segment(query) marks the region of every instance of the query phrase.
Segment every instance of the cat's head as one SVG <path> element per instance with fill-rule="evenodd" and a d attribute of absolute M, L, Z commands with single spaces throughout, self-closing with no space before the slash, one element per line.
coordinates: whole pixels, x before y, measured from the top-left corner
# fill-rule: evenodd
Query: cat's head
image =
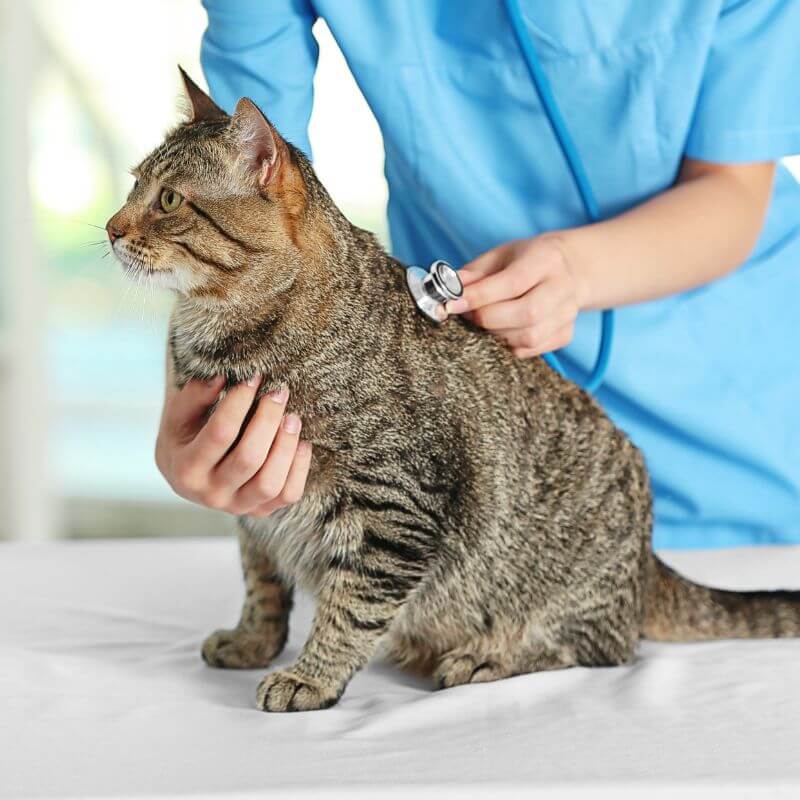
<path fill-rule="evenodd" d="M 250 99 L 240 100 L 232 117 L 226 114 L 181 70 L 191 110 L 190 118 L 167 135 L 164 141 L 132 171 L 136 181 L 123 207 L 108 222 L 106 228 L 114 253 L 131 276 L 175 291 L 185 296 L 223 303 L 255 291 L 263 291 L 265 279 L 276 289 L 290 284 L 297 269 L 302 242 L 302 222 L 308 203 L 308 184 L 302 167 L 303 157 L 283 139 Z"/>

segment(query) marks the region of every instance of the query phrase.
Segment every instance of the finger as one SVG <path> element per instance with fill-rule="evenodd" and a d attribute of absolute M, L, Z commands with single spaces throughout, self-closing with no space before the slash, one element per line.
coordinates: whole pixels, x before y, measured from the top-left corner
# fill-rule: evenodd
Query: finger
<path fill-rule="evenodd" d="M 512 347 L 519 347 L 536 349 L 544 352 L 545 345 L 567 327 L 574 323 L 575 315 L 571 313 L 570 308 L 559 308 L 530 326 L 517 328 L 493 331 L 493 333 L 504 340 Z"/>
<path fill-rule="evenodd" d="M 267 393 L 260 400 L 239 441 L 217 466 L 212 477 L 212 483 L 219 488 L 227 488 L 232 495 L 257 473 L 264 463 L 280 426 L 289 394 L 286 388 Z"/>
<path fill-rule="evenodd" d="M 205 414 L 217 398 L 224 384 L 224 376 L 216 376 L 207 382 L 195 379 L 189 381 L 180 389 L 174 386 L 169 387 L 166 393 L 163 415 L 162 428 L 169 434 L 179 434 L 189 428 L 199 427 Z"/>
<path fill-rule="evenodd" d="M 555 351 L 568 346 L 573 341 L 575 326 L 574 321 L 570 321 L 569 323 L 556 330 L 554 334 L 548 339 L 544 341 L 540 347 L 536 348 L 539 353 L 546 353 Z"/>
<path fill-rule="evenodd" d="M 530 349 L 544 352 L 544 347 L 561 328 L 562 323 L 549 319 L 547 323 L 529 328 L 515 329 L 504 331 L 496 331 L 495 333 L 513 348 L 519 348 Z"/>
<path fill-rule="evenodd" d="M 282 492 L 276 499 L 261 505 L 249 512 L 253 516 L 265 516 L 277 509 L 296 503 L 302 498 L 307 481 L 311 463 L 312 451 L 311 445 L 307 442 L 300 441 L 299 443 Z"/>
<path fill-rule="evenodd" d="M 261 504 L 277 499 L 283 490 L 298 447 L 301 421 L 297 414 L 288 414 L 284 418 L 268 455 L 261 468 L 237 493 L 234 499 L 235 505 L 247 508 L 253 508 Z"/>
<path fill-rule="evenodd" d="M 510 263 L 503 269 L 488 275 L 465 288 L 462 296 L 459 300 L 448 302 L 447 310 L 452 313 L 459 313 L 469 310 L 475 310 L 493 304 L 517 298 L 523 295 L 540 281 L 542 269 L 537 265 L 532 265 L 518 260 Z"/>
<path fill-rule="evenodd" d="M 252 509 L 242 508 L 244 509 L 236 512 L 238 514 L 246 514 L 246 515 L 258 518 L 264 518 L 287 506 L 279 497 L 275 499 L 261 504 Z"/>
<path fill-rule="evenodd" d="M 502 336 L 504 331 L 515 331 L 519 329 L 526 329 L 530 327 L 534 319 L 527 297 L 523 297 L 486 306 L 471 312 L 471 320 L 477 325 L 483 328 L 494 332 Z"/>
<path fill-rule="evenodd" d="M 513 243 L 505 243 L 486 252 L 464 265 L 458 272 L 464 285 L 468 285 L 489 274 L 496 272 L 508 263 Z"/>
<path fill-rule="evenodd" d="M 531 328 L 516 328 L 493 331 L 497 336 L 502 339 L 513 349 L 528 349 L 535 346 L 534 337 Z"/>
<path fill-rule="evenodd" d="M 530 358 L 560 349 L 567 346 L 571 342 L 574 335 L 574 322 L 571 322 L 559 328 L 552 334 L 546 338 L 539 345 L 512 348 L 514 355 L 520 358 Z"/>
<path fill-rule="evenodd" d="M 555 281 L 545 280 L 535 286 L 518 299 L 494 304 L 478 309 L 474 313 L 474 322 L 487 329 L 495 331 L 504 328 L 530 327 L 540 324 L 546 324 L 553 317 L 559 316 L 555 323 L 560 327 L 567 321 L 564 315 L 559 315 L 559 309 L 565 299 L 565 290 Z M 553 323 L 546 332 L 550 333 L 553 329 Z"/>
<path fill-rule="evenodd" d="M 492 328 L 492 333 L 505 341 L 512 347 L 538 347 L 565 326 L 574 321 L 575 317 L 570 308 L 560 306 L 545 314 L 531 323 L 519 324 L 514 327 L 504 328 Z"/>
<path fill-rule="evenodd" d="M 251 407 L 260 382 L 260 376 L 255 375 L 245 382 L 232 386 L 216 407 L 212 415 L 187 449 L 186 457 L 192 462 L 196 469 L 209 470 L 219 463 L 240 434 L 245 419 Z"/>

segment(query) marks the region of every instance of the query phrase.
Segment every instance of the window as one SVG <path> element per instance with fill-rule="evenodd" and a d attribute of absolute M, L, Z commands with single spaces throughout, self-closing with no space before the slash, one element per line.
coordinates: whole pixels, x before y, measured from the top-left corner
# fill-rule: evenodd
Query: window
<path fill-rule="evenodd" d="M 158 534 L 221 532 L 219 519 L 175 498 L 155 468 L 152 457 L 162 392 L 165 331 L 171 300 L 168 294 L 141 290 L 126 280 L 108 250 L 103 225 L 124 200 L 132 182 L 127 170 L 158 143 L 165 129 L 177 121 L 178 62 L 202 84 L 198 53 L 206 16 L 198 0 L 144 1 L 133 4 L 119 0 L 40 0 L 34 3 L 5 4 L 6 49 L 2 78 L 13 96 L 16 138 L 2 139 L 4 163 L 26 162 L 13 172 L 17 183 L 3 190 L 3 219 L 12 222 L 5 209 L 29 203 L 34 213 L 28 230 L 13 230 L 13 244 L 2 249 L 17 319 L 5 329 L 11 367 L 5 376 L 6 400 L 10 405 L 6 472 L 17 478 L 7 490 L 13 510 L 4 525 L 5 533 L 31 537 Z M 321 45 L 315 109 L 311 127 L 317 169 L 334 198 L 353 221 L 385 237 L 385 192 L 380 134 L 323 22 L 314 28 Z M 29 70 L 28 91 L 17 79 Z M 349 108 L 346 124 L 338 112 L 342 106 Z"/>

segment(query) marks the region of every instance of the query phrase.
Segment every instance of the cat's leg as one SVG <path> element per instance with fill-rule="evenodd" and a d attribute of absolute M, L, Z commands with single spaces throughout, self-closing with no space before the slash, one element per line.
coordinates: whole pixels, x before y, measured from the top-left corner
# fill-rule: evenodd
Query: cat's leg
<path fill-rule="evenodd" d="M 492 653 L 479 652 L 476 648 L 467 646 L 463 648 L 456 648 L 450 651 L 439 660 L 433 675 L 436 687 L 441 689 L 469 683 L 489 682 L 502 679 L 513 675 L 512 664 L 507 655 L 498 652 Z"/>
<path fill-rule="evenodd" d="M 525 631 L 521 630 L 517 636 L 485 637 L 474 639 L 463 646 L 451 649 L 440 658 L 433 675 L 437 688 L 448 688 L 469 683 L 491 682 L 516 675 L 571 667 L 577 664 L 576 654 L 570 648 L 540 641 L 529 641 Z"/>
<path fill-rule="evenodd" d="M 257 692 L 257 706 L 263 710 L 273 712 L 312 710 L 326 708 L 337 702 L 354 673 L 368 662 L 400 609 L 426 572 L 425 555 L 418 545 L 408 541 L 401 532 L 367 530 L 358 553 L 336 559 L 319 592 L 317 611 L 310 635 L 296 662 L 287 669 L 274 672 L 263 679 Z"/>
<path fill-rule="evenodd" d="M 447 688 L 463 684 L 493 681 L 515 675 L 567 668 L 578 665 L 589 666 L 614 666 L 630 663 L 634 655 L 636 640 L 636 629 L 626 604 L 612 602 L 581 617 L 555 621 L 543 632 L 539 627 L 534 631 L 524 628 L 498 635 L 476 638 L 443 654 L 434 671 L 434 679 L 438 688 Z"/>
<path fill-rule="evenodd" d="M 216 631 L 205 640 L 202 649 L 202 657 L 210 666 L 225 668 L 254 668 L 268 666 L 283 648 L 288 634 L 288 618 L 292 602 L 292 588 L 277 574 L 274 566 L 267 554 L 259 547 L 256 538 L 240 528 L 239 539 L 246 593 L 240 620 L 235 629 Z"/>
<path fill-rule="evenodd" d="M 543 619 L 539 613 L 529 625 L 510 626 L 496 622 L 496 627 L 443 654 L 434 672 L 434 678 L 440 689 L 462 684 L 492 681 L 515 675 L 567 668 L 574 666 L 613 666 L 631 663 L 639 636 L 639 605 L 635 592 L 636 585 L 616 563 L 609 570 L 617 585 L 606 579 L 582 587 L 582 591 L 570 597 L 568 608 L 554 609 L 549 617 Z"/>

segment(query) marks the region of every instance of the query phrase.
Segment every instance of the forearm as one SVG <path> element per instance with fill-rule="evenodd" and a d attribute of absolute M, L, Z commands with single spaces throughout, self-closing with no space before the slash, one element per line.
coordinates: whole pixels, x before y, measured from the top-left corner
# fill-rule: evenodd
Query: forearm
<path fill-rule="evenodd" d="M 770 197 L 775 167 L 772 163 L 738 165 L 716 165 L 687 160 L 674 187 L 630 211 L 608 221 L 546 235 L 554 240 L 564 252 L 579 285 L 579 306 L 584 309 L 606 308 L 645 301 L 690 289 L 717 279 L 739 266 L 747 257 L 758 239 Z"/>
<path fill-rule="evenodd" d="M 214 100 L 231 114 L 241 96 L 253 100 L 285 137 L 309 155 L 310 149 L 307 132 L 313 101 L 313 82 L 318 56 L 318 46 L 311 30 L 317 15 L 309 0 L 202 0 L 208 15 L 208 27 L 204 34 L 201 47 L 201 63 Z"/>

